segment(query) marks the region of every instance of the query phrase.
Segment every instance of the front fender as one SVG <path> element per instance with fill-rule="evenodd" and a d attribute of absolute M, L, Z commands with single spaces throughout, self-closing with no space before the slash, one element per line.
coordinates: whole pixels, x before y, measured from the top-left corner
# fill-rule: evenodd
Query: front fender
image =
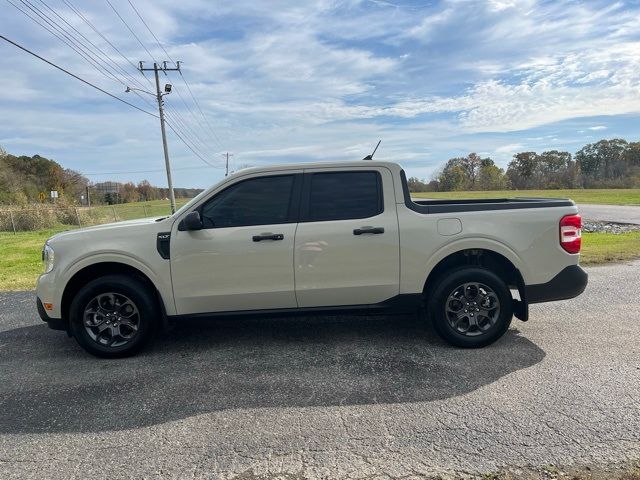
<path fill-rule="evenodd" d="M 120 263 L 136 269 L 146 276 L 159 292 L 165 307 L 167 315 L 175 315 L 175 307 L 170 278 L 169 261 L 166 262 L 166 274 L 158 273 L 147 264 L 144 260 L 133 255 L 112 251 L 101 251 L 82 256 L 62 270 L 57 280 L 62 287 L 59 293 L 59 298 L 56 303 L 60 305 L 64 289 L 73 276 L 85 268 L 101 263 Z"/>

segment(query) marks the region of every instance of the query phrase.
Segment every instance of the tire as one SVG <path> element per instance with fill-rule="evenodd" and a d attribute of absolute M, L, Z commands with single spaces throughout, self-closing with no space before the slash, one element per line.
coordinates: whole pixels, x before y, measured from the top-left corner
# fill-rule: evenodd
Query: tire
<path fill-rule="evenodd" d="M 501 337 L 509 328 L 513 314 L 512 296 L 505 282 L 491 271 L 481 267 L 461 267 L 436 279 L 434 288 L 428 290 L 425 300 L 428 315 L 438 335 L 449 344 L 465 348 L 477 348 L 489 345 Z"/>
<path fill-rule="evenodd" d="M 103 276 L 89 282 L 77 292 L 71 304 L 69 315 L 72 334 L 81 347 L 93 355 L 104 358 L 119 358 L 136 354 L 153 338 L 160 316 L 160 311 L 156 299 L 147 284 L 133 277 L 115 274 Z"/>

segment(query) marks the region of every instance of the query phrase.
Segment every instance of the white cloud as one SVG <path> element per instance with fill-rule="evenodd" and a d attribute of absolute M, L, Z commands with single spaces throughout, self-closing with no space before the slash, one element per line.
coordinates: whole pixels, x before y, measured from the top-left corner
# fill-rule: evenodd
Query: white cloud
<path fill-rule="evenodd" d="M 392 117 L 410 118 L 429 113 L 457 113 L 461 127 L 471 132 L 501 132 L 523 130 L 568 119 L 601 115 L 616 115 L 640 112 L 640 42 L 617 45 L 614 47 L 562 57 L 548 57 L 541 68 L 541 61 L 536 61 L 534 69 L 527 68 L 517 73 L 522 80 L 516 84 L 495 80 L 489 80 L 479 83 L 463 94 L 457 96 L 407 100 L 388 106 L 377 107 L 361 106 L 350 106 L 335 103 L 315 105 L 314 111 L 321 116 L 345 119 L 355 118 Z M 577 80 L 583 79 L 590 68 L 605 66 L 616 72 L 611 75 L 600 75 L 600 82 L 588 85 Z"/>
<path fill-rule="evenodd" d="M 608 127 L 601 125 L 596 126 L 588 127 L 589 130 L 596 131 L 604 130 Z"/>
<path fill-rule="evenodd" d="M 488 4 L 491 10 L 499 12 L 506 9 L 515 7 L 517 3 L 515 0 L 488 0 Z"/>
<path fill-rule="evenodd" d="M 418 24 L 408 30 L 407 36 L 417 38 L 425 41 L 430 39 L 436 29 L 444 24 L 453 17 L 453 9 L 446 9 L 441 11 L 433 13 L 429 12 Z"/>
<path fill-rule="evenodd" d="M 522 144 L 516 143 L 518 144 L 510 144 L 501 146 L 495 149 L 495 152 L 500 154 L 501 153 L 514 153 L 523 149 L 526 147 Z"/>

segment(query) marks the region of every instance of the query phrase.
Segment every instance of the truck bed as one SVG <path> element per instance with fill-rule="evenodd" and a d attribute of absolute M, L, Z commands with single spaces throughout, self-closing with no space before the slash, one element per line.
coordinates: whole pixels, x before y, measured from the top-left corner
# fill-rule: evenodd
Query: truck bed
<path fill-rule="evenodd" d="M 403 190 L 405 205 L 410 209 L 419 213 L 425 214 L 446 213 L 499 210 L 541 208 L 576 206 L 572 200 L 567 199 L 525 197 L 482 199 L 412 199 L 409 191 L 405 173 L 403 169 L 400 174 Z"/>
<path fill-rule="evenodd" d="M 539 198 L 527 197 L 515 197 L 513 198 L 477 199 L 459 199 L 455 200 L 441 199 L 413 199 L 409 198 L 409 203 L 405 202 L 407 207 L 417 212 L 426 214 L 433 213 L 459 212 L 497 210 L 535 208 L 560 207 L 573 206 L 576 204 L 570 199 Z"/>

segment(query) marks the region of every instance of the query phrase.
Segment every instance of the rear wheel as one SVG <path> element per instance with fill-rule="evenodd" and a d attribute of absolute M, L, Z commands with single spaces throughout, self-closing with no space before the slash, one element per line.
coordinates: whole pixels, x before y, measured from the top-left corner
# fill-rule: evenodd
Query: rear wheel
<path fill-rule="evenodd" d="M 438 278 L 435 282 L 436 287 L 430 290 L 429 297 L 425 299 L 427 304 L 427 311 L 437 333 L 447 342 L 456 346 L 470 348 L 486 346 L 499 338 L 507 331 L 512 319 L 512 298 L 506 283 L 492 272 L 481 267 L 462 267 Z"/>
<path fill-rule="evenodd" d="M 79 290 L 72 302 L 70 309 L 70 322 L 72 332 L 78 343 L 88 352 L 99 357 L 112 358 L 128 356 L 136 353 L 147 344 L 152 337 L 159 317 L 159 312 L 156 300 L 146 284 L 134 278 L 118 275 L 109 275 L 93 280 Z"/>

